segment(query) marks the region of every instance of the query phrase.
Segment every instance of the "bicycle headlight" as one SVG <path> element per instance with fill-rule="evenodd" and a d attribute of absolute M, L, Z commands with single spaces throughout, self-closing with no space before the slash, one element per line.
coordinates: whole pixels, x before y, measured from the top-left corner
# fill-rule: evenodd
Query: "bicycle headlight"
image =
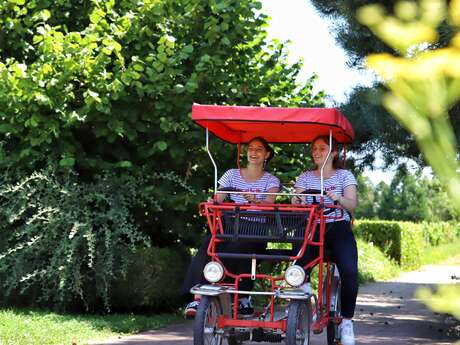
<path fill-rule="evenodd" d="M 301 266 L 295 265 L 291 265 L 293 266 L 288 267 L 286 271 L 285 272 L 285 277 L 284 275 L 285 280 L 290 286 L 294 287 L 298 287 L 304 283 L 306 275 L 304 270 Z"/>
<path fill-rule="evenodd" d="M 224 269 L 222 265 L 218 262 L 210 262 L 204 267 L 203 272 L 204 276 L 207 281 L 211 283 L 215 283 L 220 281 L 223 278 L 224 274 Z"/>

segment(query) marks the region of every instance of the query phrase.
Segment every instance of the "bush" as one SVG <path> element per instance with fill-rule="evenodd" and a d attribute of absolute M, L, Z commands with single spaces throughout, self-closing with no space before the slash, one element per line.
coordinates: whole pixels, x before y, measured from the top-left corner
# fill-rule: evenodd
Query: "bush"
<path fill-rule="evenodd" d="M 144 248 L 140 248 L 135 252 L 130 254 L 130 264 L 125 278 L 118 281 L 114 284 L 111 303 L 113 309 L 119 311 L 133 310 L 138 311 L 149 310 L 162 311 L 166 311 L 178 306 L 181 301 L 179 293 L 179 288 L 182 283 L 187 265 L 190 260 L 190 255 L 187 249 L 181 246 L 176 246 L 172 248 L 160 248 L 156 247 Z"/>
<path fill-rule="evenodd" d="M 420 224 L 426 242 L 433 246 L 437 246 L 441 244 L 445 244 L 450 243 L 460 237 L 460 224 L 451 222 L 424 222 Z"/>
<path fill-rule="evenodd" d="M 83 307 L 88 310 L 104 308 L 109 311 L 112 284 L 125 276 L 130 259 L 135 250 L 150 243 L 146 235 L 141 232 L 133 219 L 131 210 L 141 204 L 144 208 L 156 211 L 161 211 L 160 204 L 145 192 L 144 185 L 167 180 L 174 183 L 174 178 L 163 175 L 150 174 L 149 179 L 126 175 L 122 177 L 109 173 L 96 177 L 93 183 L 79 182 L 77 174 L 69 170 L 62 172 L 51 167 L 16 181 L 12 178 L 12 174 L 4 174 L 0 192 L 0 279 L 3 303 L 16 302 L 24 293 L 33 298 L 28 304 L 42 304 L 63 309 Z"/>
<path fill-rule="evenodd" d="M 398 263 L 403 269 L 407 270 L 416 268 L 420 266 L 422 262 L 421 258 L 424 248 L 430 245 L 437 245 L 450 242 L 460 236 L 460 225 L 452 223 L 443 222 L 433 223 L 420 223 L 389 221 L 381 221 L 361 220 L 356 222 L 354 230 L 358 238 L 371 243 L 379 248 L 387 256 Z"/>
<path fill-rule="evenodd" d="M 377 247 L 387 256 L 400 263 L 401 253 L 401 228 L 398 222 L 384 221 L 361 220 L 355 222 L 354 228 L 353 230 L 357 237 L 362 239 L 367 242 L 373 243 Z"/>
<path fill-rule="evenodd" d="M 395 261 L 390 259 L 376 246 L 371 243 L 366 242 L 361 239 L 357 239 L 358 253 L 358 276 L 360 284 L 366 283 L 371 281 L 375 281 L 388 279 L 396 275 L 399 271 L 399 267 Z"/>

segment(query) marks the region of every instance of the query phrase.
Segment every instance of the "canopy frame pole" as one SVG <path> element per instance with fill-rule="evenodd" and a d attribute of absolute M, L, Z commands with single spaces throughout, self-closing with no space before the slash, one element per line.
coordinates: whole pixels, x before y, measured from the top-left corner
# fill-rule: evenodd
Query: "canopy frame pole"
<path fill-rule="evenodd" d="M 240 168 L 240 164 L 241 148 L 241 142 L 238 142 L 237 149 L 238 150 L 237 155 L 237 166 L 239 170 Z"/>
<path fill-rule="evenodd" d="M 332 130 L 329 130 L 329 150 L 325 160 L 324 161 L 320 169 L 320 183 L 321 191 L 320 189 L 321 194 L 320 194 L 322 199 L 324 196 L 324 168 L 331 154 L 332 150 Z"/>
<path fill-rule="evenodd" d="M 217 190 L 217 166 L 209 148 L 209 131 L 207 127 L 206 130 L 206 150 L 209 156 L 214 167 L 214 194 L 216 194 Z"/>

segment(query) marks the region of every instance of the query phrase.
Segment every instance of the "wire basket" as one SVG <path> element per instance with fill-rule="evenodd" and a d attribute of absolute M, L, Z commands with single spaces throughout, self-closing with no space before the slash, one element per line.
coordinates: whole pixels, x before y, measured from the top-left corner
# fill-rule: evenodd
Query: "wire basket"
<path fill-rule="evenodd" d="M 221 216 L 223 231 L 217 234 L 217 238 L 228 238 L 242 240 L 255 240 L 275 242 L 294 242 L 303 241 L 310 213 L 309 212 L 279 211 L 249 211 L 234 210 L 230 211 L 222 211 Z"/>

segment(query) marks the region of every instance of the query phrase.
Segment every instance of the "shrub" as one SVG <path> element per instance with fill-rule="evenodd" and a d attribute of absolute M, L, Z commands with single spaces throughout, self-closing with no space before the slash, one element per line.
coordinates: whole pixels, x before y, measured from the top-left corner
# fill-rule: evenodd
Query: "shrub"
<path fill-rule="evenodd" d="M 184 246 L 176 246 L 172 248 L 160 248 L 156 247 L 140 248 L 135 252 L 130 254 L 130 263 L 125 277 L 119 280 L 114 284 L 111 303 L 113 309 L 119 311 L 134 310 L 141 311 L 146 310 L 167 311 L 172 308 L 178 306 L 181 301 L 179 293 L 179 288 L 182 283 L 187 265 L 190 260 L 190 255 Z"/>
<path fill-rule="evenodd" d="M 159 202 L 147 194 L 144 185 L 167 180 L 174 183 L 174 176 L 150 174 L 148 182 L 144 177 L 125 175 L 121 177 L 108 173 L 95 178 L 94 182 L 88 183 L 79 182 L 77 175 L 68 169 L 64 172 L 52 168 L 48 168 L 13 182 L 12 174 L 4 174 L 0 188 L 0 246 L 0 282 L 4 301 L 16 301 L 19 295 L 26 293 L 35 298 L 29 304 L 39 303 L 60 308 L 79 307 L 83 306 L 87 309 L 110 308 L 110 297 L 112 284 L 125 276 L 129 261 L 136 249 L 149 244 L 148 238 L 138 228 L 131 215 L 131 209 L 141 204 L 148 209 L 157 211 L 161 209 Z"/>
<path fill-rule="evenodd" d="M 380 249 L 387 256 L 398 263 L 402 268 L 407 270 L 419 267 L 422 262 L 421 258 L 424 248 L 429 245 L 437 245 L 450 242 L 460 236 L 460 225 L 452 223 L 443 222 L 431 223 L 420 223 L 389 221 L 381 221 L 361 220 L 356 222 L 354 230 L 358 238 L 362 238 L 365 241 L 372 243 Z"/>
<path fill-rule="evenodd" d="M 361 239 L 357 239 L 358 253 L 358 265 L 359 283 L 366 283 L 371 281 L 375 281 L 388 279 L 396 275 L 399 270 L 397 263 L 393 260 L 389 259 L 379 248 L 371 243 L 366 242 Z"/>
<path fill-rule="evenodd" d="M 398 222 L 384 221 L 361 220 L 355 222 L 354 231 L 357 237 L 362 239 L 367 242 L 371 242 L 383 252 L 384 254 L 400 263 L 401 239 L 401 229 Z"/>

